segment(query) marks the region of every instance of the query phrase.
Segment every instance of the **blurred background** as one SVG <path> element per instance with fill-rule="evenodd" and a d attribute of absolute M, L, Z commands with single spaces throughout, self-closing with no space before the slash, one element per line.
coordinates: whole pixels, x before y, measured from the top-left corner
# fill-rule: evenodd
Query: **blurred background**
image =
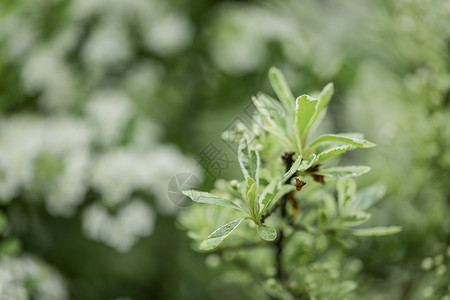
<path fill-rule="evenodd" d="M 376 182 L 386 184 L 387 194 L 373 213 L 374 222 L 381 225 L 401 225 L 402 233 L 389 237 L 367 239 L 347 254 L 361 262 L 355 299 L 362 296 L 374 299 L 449 299 L 450 259 L 450 2 L 446 0 L 351 1 L 337 0 L 188 1 L 184 0 L 1 0 L 0 8 L 0 299 L 253 299 L 239 283 L 214 280 L 222 269 L 194 249 L 177 217 L 186 204 L 171 196 L 183 183 L 210 188 L 216 178 L 232 179 L 238 167 L 235 156 L 221 138 L 221 133 L 239 120 L 245 120 L 252 96 L 261 90 L 273 96 L 267 77 L 268 68 L 275 66 L 282 70 L 296 96 L 320 90 L 327 82 L 334 82 L 336 92 L 329 108 L 327 125 L 330 132 L 361 132 L 379 146 L 347 156 L 347 161 L 371 166 L 373 170 L 358 181 L 360 187 Z"/>

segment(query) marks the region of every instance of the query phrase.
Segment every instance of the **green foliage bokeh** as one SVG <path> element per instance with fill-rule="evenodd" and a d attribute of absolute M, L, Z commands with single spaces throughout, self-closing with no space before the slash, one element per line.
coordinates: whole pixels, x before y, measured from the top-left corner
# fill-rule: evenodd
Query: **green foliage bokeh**
<path fill-rule="evenodd" d="M 272 0 L 254 1 L 71 0 L 39 1 L 0 1 L 0 154 L 8 159 L 0 160 L 0 252 L 3 257 L 29 255 L 45 262 L 64 279 L 70 299 L 189 299 L 258 299 L 264 295 L 250 278 L 214 255 L 196 252 L 182 224 L 203 220 L 186 221 L 183 208 L 179 218 L 177 208 L 160 202 L 172 174 L 195 169 L 196 159 L 209 143 L 216 140 L 235 118 L 241 116 L 254 95 L 261 91 L 273 96 L 266 74 L 272 65 L 282 69 L 295 96 L 317 92 L 329 82 L 334 82 L 335 94 L 328 111 L 328 119 L 319 130 L 332 132 L 359 131 L 376 144 L 377 148 L 345 155 L 343 161 L 371 166 L 372 171 L 357 180 L 361 188 L 376 183 L 386 186 L 386 195 L 372 212 L 372 225 L 394 224 L 403 227 L 402 232 L 394 236 L 367 238 L 346 253 L 345 277 L 353 278 L 359 286 L 352 295 L 355 299 L 449 299 L 450 186 L 450 4 L 447 0 L 355 1 Z M 94 181 L 88 185 L 80 203 L 70 206 L 71 214 L 49 200 L 49 190 L 65 170 L 61 165 L 68 156 L 49 140 L 34 162 L 33 179 L 11 197 L 5 192 L 11 170 L 22 170 L 22 151 L 15 162 L 2 154 L 15 153 L 7 145 L 26 145 L 19 138 L 12 144 L 9 136 L 31 138 L 33 133 L 24 132 L 40 125 L 44 130 L 65 124 L 95 132 L 101 124 L 91 123 L 92 103 L 105 95 L 118 101 L 129 113 L 114 134 L 103 128 L 111 137 L 93 138 L 88 150 L 92 157 L 86 172 L 91 175 L 94 163 L 102 158 L 158 153 L 157 160 L 162 161 L 160 169 L 173 168 L 147 191 L 133 181 L 128 184 L 136 187 L 126 199 L 114 200 Z M 84 229 L 85 211 L 99 203 L 113 214 L 133 202 L 135 198 L 149 206 L 155 217 L 153 228 L 137 238 L 129 252 L 121 253 L 112 248 L 115 242 L 89 236 Z M 316 276 L 333 268 L 343 257 L 331 257 L 324 263 L 318 263 L 314 275 L 299 269 L 299 277 Z M 224 177 L 228 180 L 239 176 L 239 167 L 235 160 Z M 213 188 L 213 182 L 205 175 L 203 189 Z M 264 268 L 266 253 L 255 253 L 262 258 L 260 268 Z"/>

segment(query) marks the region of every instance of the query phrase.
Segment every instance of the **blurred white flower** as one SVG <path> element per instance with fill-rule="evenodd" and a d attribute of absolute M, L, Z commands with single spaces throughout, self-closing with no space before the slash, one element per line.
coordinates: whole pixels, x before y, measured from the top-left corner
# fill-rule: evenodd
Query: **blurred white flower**
<path fill-rule="evenodd" d="M 33 178 L 34 169 L 32 161 L 40 150 L 40 142 L 42 131 L 38 119 L 28 116 L 22 116 L 17 118 L 3 119 L 0 122 L 0 201 L 4 202 L 8 202 L 17 195 L 22 187 L 29 185 Z"/>
<path fill-rule="evenodd" d="M 125 201 L 131 196 L 132 192 L 141 189 L 145 189 L 149 181 L 149 175 L 148 167 L 142 153 L 138 153 L 130 149 L 122 148 L 118 148 L 107 152 L 101 155 L 93 167 L 91 181 L 94 188 L 100 193 L 105 204 L 109 206 L 113 206 Z"/>
<path fill-rule="evenodd" d="M 4 257 L 0 259 L 0 300 L 25 300 L 29 299 L 44 300 L 62 300 L 68 298 L 65 284 L 59 274 L 53 269 L 40 260 L 30 256 L 23 256 L 14 258 Z"/>
<path fill-rule="evenodd" d="M 161 16 L 149 24 L 146 32 L 144 32 L 144 36 L 146 45 L 150 50 L 162 56 L 168 56 L 180 53 L 188 47 L 192 40 L 194 32 L 193 26 L 187 17 L 179 13 L 172 13 Z"/>
<path fill-rule="evenodd" d="M 109 213 L 105 207 L 98 203 L 94 203 L 85 210 L 83 214 L 83 226 L 85 234 L 90 238 L 105 243 L 120 252 L 127 252 L 138 242 L 140 238 L 150 235 L 153 231 L 155 216 L 150 207 L 142 201 L 137 199 L 133 199 L 122 207 L 115 215 Z"/>
<path fill-rule="evenodd" d="M 7 50 L 7 55 L 11 60 L 15 60 L 21 58 L 28 52 L 35 41 L 36 37 L 36 33 L 35 28 L 28 23 L 23 21 L 19 18 L 11 16 L 11 17 L 0 20 L 0 35 L 2 39 L 6 39 L 8 41 L 5 45 Z"/>
<path fill-rule="evenodd" d="M 97 136 L 96 139 L 102 146 L 110 146 L 119 142 L 123 136 L 125 127 L 133 115 L 133 104 L 129 98 L 120 92 L 112 91 L 103 91 L 101 92 L 97 92 L 87 104 L 86 106 L 87 118 L 91 123 L 92 127 L 96 129 Z"/>
<path fill-rule="evenodd" d="M 73 105 L 77 95 L 76 91 L 77 85 L 75 75 L 70 67 L 63 59 L 56 49 L 49 47 L 45 47 L 36 50 L 28 56 L 25 60 L 21 75 L 26 89 L 31 93 L 42 92 L 40 100 L 42 105 L 46 108 L 52 110 L 65 110 Z"/>
<path fill-rule="evenodd" d="M 86 189 L 87 170 L 89 166 L 89 152 L 92 136 L 90 129 L 81 120 L 66 116 L 53 117 L 48 119 L 30 115 L 21 115 L 0 120 L 0 201 L 7 202 L 19 194 L 22 190 L 26 191 L 37 185 L 45 192 L 44 198 L 49 212 L 58 215 L 70 215 L 76 206 L 83 200 Z M 38 175 L 48 171 L 38 169 L 48 167 L 48 160 L 52 163 L 62 162 L 61 170 L 57 169 L 55 174 L 50 174 L 51 178 L 46 178 L 45 182 L 34 182 L 40 179 Z M 44 166 L 36 165 L 40 159 L 45 158 Z"/>
<path fill-rule="evenodd" d="M 90 161 L 89 154 L 84 151 L 79 151 L 67 155 L 64 160 L 64 171 L 56 178 L 51 186 L 47 188 L 45 198 L 47 210 L 54 215 L 65 216 L 70 216 L 75 212 L 75 208 L 84 200 L 85 194 L 88 188 L 87 176 L 90 165 Z"/>
<path fill-rule="evenodd" d="M 101 24 L 95 27 L 94 31 L 90 35 L 82 52 L 82 59 L 88 68 L 96 72 L 101 72 L 108 67 L 123 63 L 131 56 L 132 52 L 128 35 L 124 28 L 117 23 L 111 20 L 102 20 Z"/>

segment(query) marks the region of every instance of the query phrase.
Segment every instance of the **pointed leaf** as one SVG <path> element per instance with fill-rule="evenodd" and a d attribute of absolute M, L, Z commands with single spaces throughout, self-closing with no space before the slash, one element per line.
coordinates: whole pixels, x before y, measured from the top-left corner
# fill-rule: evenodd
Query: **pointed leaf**
<path fill-rule="evenodd" d="M 332 83 L 328 83 L 322 90 L 319 96 L 319 103 L 317 111 L 319 113 L 324 109 L 326 108 L 334 92 L 334 84 Z"/>
<path fill-rule="evenodd" d="M 241 217 L 226 224 L 222 226 L 210 234 L 207 239 L 202 242 L 199 247 L 202 250 L 209 250 L 213 249 L 219 245 L 223 240 L 229 236 L 232 232 L 245 218 Z"/>
<path fill-rule="evenodd" d="M 238 159 L 243 173 L 245 177 L 250 177 L 254 179 L 258 184 L 258 176 L 260 161 L 259 154 L 254 148 L 249 145 L 248 140 L 246 136 L 241 139 L 238 151 Z"/>
<path fill-rule="evenodd" d="M 288 172 L 287 172 L 283 175 L 282 182 L 283 183 L 284 183 L 296 172 L 300 169 L 300 166 L 302 162 L 302 157 L 300 154 L 299 156 L 292 165 Z"/>
<path fill-rule="evenodd" d="M 345 216 L 342 219 L 346 225 L 354 226 L 362 224 L 366 222 L 370 219 L 371 215 L 367 213 L 361 212 L 357 212 L 357 213 Z"/>
<path fill-rule="evenodd" d="M 272 241 L 276 239 L 277 235 L 277 233 L 275 229 L 274 228 L 263 224 L 264 225 L 259 225 L 257 228 L 259 234 L 262 239 L 268 241 Z"/>
<path fill-rule="evenodd" d="M 310 126 L 310 123 L 315 112 L 316 112 L 317 106 L 319 101 L 318 100 L 307 95 L 303 95 L 298 97 L 296 101 L 295 121 L 296 131 L 297 131 L 296 135 L 297 141 L 301 150 L 306 143 L 306 140 Z"/>
<path fill-rule="evenodd" d="M 370 148 L 375 146 L 375 144 L 368 141 L 360 138 L 341 135 L 331 134 L 325 134 L 327 135 L 322 135 L 320 136 L 309 145 L 308 147 L 313 153 L 319 147 L 324 144 L 333 142 L 334 143 L 338 143 L 347 144 L 361 148 Z"/>
<path fill-rule="evenodd" d="M 324 176 L 328 177 L 341 178 L 353 177 L 362 175 L 368 172 L 371 168 L 367 166 L 345 166 L 343 167 L 333 167 L 325 169 L 322 169 L 316 172 L 315 173 L 315 174 Z"/>
<path fill-rule="evenodd" d="M 317 109 L 313 116 L 310 129 L 311 131 L 320 124 L 325 115 L 327 110 L 327 106 L 334 92 L 334 87 L 333 83 L 328 83 L 323 89 L 318 96 L 319 102 Z"/>
<path fill-rule="evenodd" d="M 252 216 L 255 216 L 259 215 L 259 203 L 257 197 L 257 185 L 255 181 L 251 178 L 247 176 L 246 189 L 246 200 L 251 213 L 252 213 Z"/>
<path fill-rule="evenodd" d="M 342 154 L 349 150 L 351 147 L 351 145 L 347 145 L 343 146 L 340 146 L 329 149 L 317 154 L 317 157 L 315 163 L 318 164 L 328 159 Z"/>
<path fill-rule="evenodd" d="M 276 94 L 286 111 L 292 120 L 293 119 L 294 113 L 294 108 L 295 98 L 292 93 L 283 75 L 279 69 L 272 67 L 269 71 L 269 79 L 272 87 Z"/>
<path fill-rule="evenodd" d="M 225 199 L 210 193 L 192 190 L 186 190 L 188 191 L 183 191 L 182 193 L 190 198 L 195 202 L 200 203 L 211 204 L 221 206 L 228 207 L 240 210 L 242 209 L 230 200 L 226 199 Z"/>
<path fill-rule="evenodd" d="M 384 227 L 380 226 L 382 227 L 376 227 L 359 229 L 355 229 L 350 232 L 353 234 L 359 236 L 379 236 L 395 234 L 401 231 L 402 230 L 400 226 L 390 226 Z"/>

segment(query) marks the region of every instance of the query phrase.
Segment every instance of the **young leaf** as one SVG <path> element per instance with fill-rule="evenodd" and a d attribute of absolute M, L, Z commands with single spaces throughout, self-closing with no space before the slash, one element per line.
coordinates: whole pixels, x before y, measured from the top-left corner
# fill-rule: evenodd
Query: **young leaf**
<path fill-rule="evenodd" d="M 277 96 L 287 112 L 292 120 L 294 116 L 294 106 L 295 98 L 292 93 L 283 75 L 279 69 L 272 67 L 269 71 L 269 78 L 271 85 Z"/>
<path fill-rule="evenodd" d="M 370 148 L 375 146 L 375 144 L 363 139 L 341 135 L 329 134 L 325 134 L 327 135 L 321 135 L 308 146 L 308 147 L 312 153 L 313 152 L 319 147 L 324 144 L 333 142 L 336 143 L 340 143 L 347 144 L 361 148 Z"/>
<path fill-rule="evenodd" d="M 354 226 L 362 224 L 366 222 L 370 219 L 371 215 L 367 213 L 361 212 L 356 212 L 356 213 L 348 215 L 342 218 L 346 225 L 349 225 Z"/>
<path fill-rule="evenodd" d="M 311 131 L 320 124 L 325 115 L 327 110 L 327 106 L 334 92 L 334 87 L 333 83 L 328 83 L 323 89 L 320 93 L 318 97 L 319 101 L 318 105 L 311 122 L 311 127 L 310 129 Z"/>
<path fill-rule="evenodd" d="M 200 250 L 209 250 L 213 249 L 219 245 L 223 240 L 229 236 L 232 232 L 245 218 L 241 217 L 226 224 L 222 226 L 210 234 L 207 239 L 201 242 L 200 247 L 199 245 Z"/>
<path fill-rule="evenodd" d="M 380 227 L 376 227 L 359 229 L 355 229 L 350 232 L 353 234 L 359 236 L 379 236 L 395 234 L 401 231 L 401 227 L 399 226 L 389 226 L 385 227 L 381 226 Z"/>
<path fill-rule="evenodd" d="M 325 169 L 322 169 L 316 172 L 315 173 L 315 174 L 324 176 L 328 177 L 341 178 L 353 177 L 362 175 L 368 172 L 371 168 L 367 166 L 346 166 L 344 167 L 333 167 Z"/>
<path fill-rule="evenodd" d="M 257 151 L 249 145 L 248 140 L 246 136 L 241 139 L 238 151 L 238 159 L 243 173 L 246 178 L 250 177 L 254 179 L 257 184 L 258 182 L 258 173 L 259 169 L 260 161 L 259 155 Z"/>
<path fill-rule="evenodd" d="M 190 198 L 195 202 L 200 203 L 211 204 L 221 206 L 228 207 L 236 209 L 241 210 L 241 208 L 231 201 L 227 199 L 224 199 L 215 195 L 210 193 L 192 190 L 186 190 L 188 191 L 183 191 L 182 193 Z"/>
<path fill-rule="evenodd" d="M 257 230 L 259 234 L 262 239 L 268 241 L 272 241 L 276 239 L 277 235 L 277 233 L 275 229 L 274 228 L 263 224 L 264 225 L 259 225 L 257 228 Z"/>
<path fill-rule="evenodd" d="M 332 83 L 328 83 L 322 90 L 320 93 L 319 98 L 319 103 L 317 111 L 319 113 L 324 109 L 326 108 L 334 92 L 334 84 Z"/>
<path fill-rule="evenodd" d="M 257 197 L 257 185 L 255 181 L 251 178 L 247 176 L 246 189 L 246 200 L 252 216 L 256 217 L 259 213 L 259 203 Z"/>
<path fill-rule="evenodd" d="M 285 183 L 296 171 L 300 169 L 300 166 L 302 161 L 302 157 L 300 154 L 299 156 L 292 165 L 288 172 L 286 172 L 283 176 L 281 183 Z"/>
<path fill-rule="evenodd" d="M 345 146 L 340 146 L 329 149 L 317 154 L 317 159 L 316 157 L 315 163 L 318 164 L 328 159 L 342 154 L 349 150 L 351 147 L 351 145 L 343 145 Z"/>
<path fill-rule="evenodd" d="M 306 140 L 310 126 L 310 123 L 314 114 L 316 111 L 318 103 L 318 100 L 311 97 L 307 95 L 303 95 L 298 97 L 296 101 L 295 122 L 296 134 L 296 138 L 301 151 L 306 143 Z"/>

